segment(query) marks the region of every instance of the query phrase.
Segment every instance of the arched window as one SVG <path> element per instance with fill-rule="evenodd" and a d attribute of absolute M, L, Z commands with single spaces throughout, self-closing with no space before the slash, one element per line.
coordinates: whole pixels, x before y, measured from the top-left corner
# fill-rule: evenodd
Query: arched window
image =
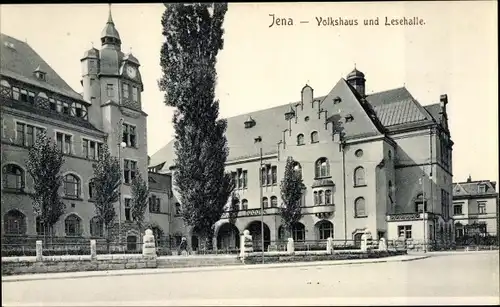
<path fill-rule="evenodd" d="M 94 179 L 91 179 L 89 182 L 88 186 L 89 192 L 89 199 L 94 199 L 95 195 L 94 196 L 95 192 L 95 186 Z"/>
<path fill-rule="evenodd" d="M 297 145 L 304 145 L 305 143 L 304 139 L 304 135 L 302 134 L 298 134 L 297 137 Z"/>
<path fill-rule="evenodd" d="M 101 218 L 97 216 L 94 216 L 90 221 L 90 233 L 92 237 L 103 237 L 104 235 L 104 226 L 103 222 Z"/>
<path fill-rule="evenodd" d="M 262 202 L 262 204 L 263 208 L 267 208 L 269 206 L 268 199 L 267 197 L 263 197 Z"/>
<path fill-rule="evenodd" d="M 64 192 L 65 196 L 74 198 L 78 198 L 80 195 L 80 183 L 79 178 L 72 174 L 69 174 L 64 177 Z"/>
<path fill-rule="evenodd" d="M 330 190 L 326 190 L 325 193 L 325 204 L 328 205 L 329 205 L 333 203 L 332 198 L 332 191 Z"/>
<path fill-rule="evenodd" d="M 329 221 L 324 220 L 324 221 L 319 222 L 318 225 L 319 239 L 321 240 L 325 240 L 332 236 L 333 239 L 333 224 Z"/>
<path fill-rule="evenodd" d="M 311 143 L 318 143 L 319 141 L 318 133 L 319 132 L 315 131 L 311 133 Z"/>
<path fill-rule="evenodd" d="M 365 178 L 365 172 L 364 168 L 360 166 L 361 167 L 357 167 L 354 171 L 354 186 L 361 186 L 366 185 Z"/>
<path fill-rule="evenodd" d="M 416 213 L 421 213 L 423 208 L 426 212 L 427 210 L 427 200 L 425 199 L 424 198 L 422 193 L 419 193 L 415 199 L 415 203 L 414 204 Z"/>
<path fill-rule="evenodd" d="M 316 191 L 313 192 L 314 196 L 314 205 L 318 205 L 320 203 L 319 198 L 318 192 Z"/>
<path fill-rule="evenodd" d="M 26 233 L 26 220 L 25 215 L 18 210 L 13 209 L 7 212 L 4 216 L 4 230 L 5 234 L 12 235 L 22 235 Z"/>
<path fill-rule="evenodd" d="M 271 207 L 277 207 L 278 205 L 278 200 L 276 196 L 271 196 Z"/>
<path fill-rule="evenodd" d="M 294 241 L 304 241 L 305 239 L 305 227 L 302 223 L 298 222 L 292 225 L 292 236 Z"/>
<path fill-rule="evenodd" d="M 359 247 L 361 244 L 361 240 L 363 233 L 359 233 L 359 232 L 354 235 L 354 243 L 356 247 Z"/>
<path fill-rule="evenodd" d="M 323 158 L 318 159 L 315 164 L 315 177 L 317 178 L 326 177 L 330 176 L 330 172 L 328 159 L 327 159 L 323 157 Z"/>
<path fill-rule="evenodd" d="M 243 210 L 247 210 L 248 208 L 248 201 L 247 199 L 243 199 L 241 202 L 241 209 Z"/>
<path fill-rule="evenodd" d="M 81 219 L 77 216 L 74 214 L 70 214 L 65 220 L 65 230 L 66 236 L 77 236 L 81 235 L 82 231 L 81 226 Z"/>
<path fill-rule="evenodd" d="M 355 200 L 355 217 L 363 217 L 367 216 L 366 214 L 365 199 L 362 197 L 360 197 Z"/>
<path fill-rule="evenodd" d="M 4 189 L 8 189 L 20 191 L 25 188 L 24 177 L 24 172 L 22 168 L 14 164 L 8 164 L 4 166 L 3 171 L 3 185 Z"/>

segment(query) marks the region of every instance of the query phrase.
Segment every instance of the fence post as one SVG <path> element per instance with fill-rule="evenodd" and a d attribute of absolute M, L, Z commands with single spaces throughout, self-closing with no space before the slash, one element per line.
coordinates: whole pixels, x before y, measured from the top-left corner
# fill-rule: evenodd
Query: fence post
<path fill-rule="evenodd" d="M 41 240 L 37 240 L 36 243 L 36 261 L 43 261 L 43 247 L 42 242 Z"/>
<path fill-rule="evenodd" d="M 90 252 L 91 260 L 95 260 L 96 258 L 96 240 L 90 240 Z"/>
<path fill-rule="evenodd" d="M 287 253 L 289 254 L 293 254 L 294 252 L 294 242 L 293 238 L 288 238 L 287 247 Z"/>
<path fill-rule="evenodd" d="M 327 240 L 327 244 L 326 249 L 328 254 L 333 254 L 334 249 L 333 244 L 333 239 L 332 237 L 328 237 Z"/>

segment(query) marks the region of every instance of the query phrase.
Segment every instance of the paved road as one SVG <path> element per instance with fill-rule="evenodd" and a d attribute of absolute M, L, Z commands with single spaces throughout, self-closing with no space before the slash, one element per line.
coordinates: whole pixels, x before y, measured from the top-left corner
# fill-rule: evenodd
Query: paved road
<path fill-rule="evenodd" d="M 132 305 L 205 304 L 200 299 L 211 305 L 231 304 L 236 305 L 279 304 L 286 305 L 291 304 L 302 305 L 308 302 L 304 299 L 317 299 L 308 304 L 346 304 L 346 299 L 359 298 L 363 304 L 404 304 L 422 298 L 428 303 L 446 303 L 442 297 L 468 297 L 469 301 L 461 303 L 480 303 L 480 297 L 499 298 L 499 256 L 493 253 L 465 253 L 449 255 L 435 255 L 426 259 L 407 262 L 397 262 L 292 268 L 281 268 L 250 270 L 191 272 L 148 275 L 96 277 L 90 278 L 2 282 L 2 306 L 23 305 L 67 306 L 74 305 Z M 402 301 L 396 298 L 407 297 Z"/>

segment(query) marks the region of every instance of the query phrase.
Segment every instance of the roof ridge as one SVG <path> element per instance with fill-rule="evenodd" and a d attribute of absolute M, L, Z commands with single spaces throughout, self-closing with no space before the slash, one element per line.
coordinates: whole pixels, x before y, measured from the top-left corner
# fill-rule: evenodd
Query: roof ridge
<path fill-rule="evenodd" d="M 385 90 L 377 92 L 372 93 L 365 96 L 368 97 L 374 95 L 376 95 L 386 93 L 392 91 L 403 89 L 405 89 L 409 92 L 406 88 L 407 87 L 401 86 L 403 87 L 399 87 Z"/>

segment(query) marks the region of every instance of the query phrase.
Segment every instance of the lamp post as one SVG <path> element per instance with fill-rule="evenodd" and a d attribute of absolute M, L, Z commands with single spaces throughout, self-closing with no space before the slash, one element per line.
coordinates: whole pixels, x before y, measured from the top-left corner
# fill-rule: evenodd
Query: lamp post
<path fill-rule="evenodd" d="M 122 141 L 117 143 L 118 151 L 118 157 L 120 173 L 119 190 L 119 204 L 118 225 L 118 236 L 119 248 L 121 249 L 121 230 L 122 204 L 122 194 L 121 192 L 123 180 L 123 172 L 121 154 L 121 149 L 126 147 L 127 145 L 126 143 Z M 122 137 L 123 133 L 122 132 L 122 128 L 124 119 L 122 117 L 119 122 L 119 128 L 120 134 L 118 138 L 119 141 Z"/>
<path fill-rule="evenodd" d="M 424 182 L 425 176 L 425 171 L 424 171 L 421 178 L 420 177 L 419 181 L 421 185 L 422 193 L 422 211 L 423 231 L 423 250 L 425 254 L 427 251 L 426 232 L 426 220 L 425 216 L 426 208 L 426 203 L 427 205 L 425 194 L 425 186 Z M 432 175 L 430 175 L 428 179 L 432 179 Z"/>
<path fill-rule="evenodd" d="M 262 176 L 263 156 L 262 139 L 260 136 L 254 139 L 254 143 L 259 143 L 260 147 L 259 149 L 260 155 L 259 180 L 259 198 L 261 210 L 260 209 L 261 225 L 261 239 L 262 263 L 264 263 L 264 222 L 263 215 L 264 217 L 263 210 L 264 212 L 263 201 L 263 185 Z"/>

